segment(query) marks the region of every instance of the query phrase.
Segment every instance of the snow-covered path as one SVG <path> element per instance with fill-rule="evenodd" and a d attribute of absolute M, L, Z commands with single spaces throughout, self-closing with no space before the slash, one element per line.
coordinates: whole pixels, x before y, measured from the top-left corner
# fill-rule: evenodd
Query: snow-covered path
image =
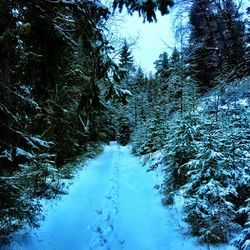
<path fill-rule="evenodd" d="M 12 246 L 12 250 L 109 250 L 188 250 L 209 249 L 206 247 L 202 247 L 195 244 L 195 239 L 185 236 L 180 233 L 180 224 L 175 214 L 174 208 L 170 209 L 164 208 L 161 204 L 161 197 L 157 190 L 153 188 L 157 181 L 157 177 L 155 173 L 146 173 L 146 169 L 142 167 L 137 158 L 131 155 L 129 147 L 122 147 L 113 142 L 108 146 L 106 146 L 102 155 L 95 159 L 89 161 L 86 167 L 81 169 L 79 175 L 69 189 L 69 194 L 65 196 L 53 206 L 49 205 L 46 206 L 46 218 L 39 229 L 33 230 L 25 237 L 21 237 Z"/>

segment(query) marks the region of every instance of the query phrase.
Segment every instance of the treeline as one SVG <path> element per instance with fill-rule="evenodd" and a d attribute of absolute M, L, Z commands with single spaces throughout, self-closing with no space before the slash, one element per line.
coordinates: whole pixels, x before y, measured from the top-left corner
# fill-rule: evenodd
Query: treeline
<path fill-rule="evenodd" d="M 2 0 L 0 4 L 0 231 L 1 239 L 22 226 L 25 221 L 32 226 L 37 226 L 41 208 L 37 198 L 42 196 L 51 197 L 60 191 L 61 166 L 74 156 L 85 153 L 94 148 L 101 142 L 106 142 L 115 138 L 115 127 L 109 101 L 114 95 L 124 99 L 128 93 L 119 90 L 118 85 L 124 73 L 110 56 L 115 50 L 106 36 L 107 23 L 115 9 L 127 8 L 130 14 L 138 10 L 145 20 L 152 21 L 156 18 L 155 11 L 159 10 L 164 14 L 168 13 L 168 7 L 173 5 L 172 0 L 155 1 L 150 4 L 132 1 L 112 1 L 113 6 L 109 9 L 98 1 L 84 0 L 80 1 L 68 0 Z"/>
<path fill-rule="evenodd" d="M 181 192 L 185 199 L 184 207 L 185 219 L 190 225 L 189 232 L 198 237 L 200 241 L 213 244 L 230 241 L 236 235 L 240 235 L 233 243 L 240 249 L 248 250 L 250 235 L 249 229 L 250 209 L 249 203 L 250 183 L 250 160 L 249 156 L 250 142 L 250 113 L 249 109 L 250 95 L 249 89 L 250 83 L 249 72 L 249 31 L 248 24 L 244 19 L 235 1 L 231 0 L 216 1 L 193 0 L 190 7 L 186 1 L 179 1 L 189 8 L 188 36 L 183 40 L 179 49 L 175 48 L 170 56 L 165 52 L 161 54 L 155 63 L 156 73 L 147 77 L 141 69 L 136 69 L 132 66 L 131 50 L 124 45 L 124 50 L 128 51 L 121 56 L 121 61 L 129 74 L 124 83 L 133 94 L 128 105 L 120 110 L 120 115 L 123 119 L 123 125 L 129 124 L 129 130 L 122 134 L 121 138 L 130 138 L 135 155 L 145 155 L 162 149 L 163 156 L 160 162 L 151 168 L 154 169 L 159 165 L 163 166 L 165 173 L 165 180 L 162 188 L 165 195 L 164 204 L 173 204 L 175 194 Z"/>

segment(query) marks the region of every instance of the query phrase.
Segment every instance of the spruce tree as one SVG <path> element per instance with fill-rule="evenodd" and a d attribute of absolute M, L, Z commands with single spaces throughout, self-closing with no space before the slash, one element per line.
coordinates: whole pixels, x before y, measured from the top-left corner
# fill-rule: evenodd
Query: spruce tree
<path fill-rule="evenodd" d="M 114 9 L 118 8 L 121 12 L 124 6 L 127 8 L 129 14 L 131 14 L 134 12 L 138 11 L 139 15 L 143 17 L 144 21 L 153 22 L 153 21 L 157 21 L 156 15 L 156 11 L 159 10 L 160 11 L 162 15 L 170 13 L 169 12 L 169 7 L 171 7 L 175 4 L 173 0 L 167 0 L 147 1 L 145 2 L 133 0 L 129 1 L 123 0 L 113 0 L 113 5 Z"/>
<path fill-rule="evenodd" d="M 215 41 L 215 36 L 218 35 L 214 33 L 214 27 L 212 7 L 212 2 L 205 0 L 194 0 L 192 6 L 190 13 L 190 17 L 191 31 L 189 44 L 190 48 L 190 54 L 189 61 L 191 65 L 191 76 L 197 81 L 200 91 L 204 93 L 214 85 L 213 80 L 217 74 L 217 68 L 218 64 L 217 60 L 217 49 Z"/>
<path fill-rule="evenodd" d="M 226 242 L 230 239 L 230 231 L 234 230 L 238 226 L 234 221 L 236 216 L 236 212 L 233 203 L 227 197 L 237 197 L 237 192 L 235 187 L 229 182 L 230 175 L 226 158 L 224 154 L 220 150 L 220 145 L 218 145 L 218 135 L 214 134 L 209 134 L 206 143 L 201 147 L 199 152 L 194 160 L 190 161 L 186 165 L 189 169 L 188 173 L 189 181 L 184 187 L 185 192 L 189 195 L 192 195 L 187 200 L 185 207 L 187 214 L 186 219 L 191 225 L 191 233 L 200 237 L 200 240 L 211 243 Z"/>
<path fill-rule="evenodd" d="M 132 70 L 133 72 L 133 65 L 134 65 L 132 52 L 131 52 L 128 44 L 126 40 L 124 40 L 122 48 L 120 54 L 120 61 L 119 65 L 122 69 L 126 70 L 126 74 L 128 77 L 128 75 Z"/>
<path fill-rule="evenodd" d="M 184 116 L 179 118 L 175 118 L 176 125 L 171 128 L 168 132 L 167 139 L 167 143 L 164 150 L 164 156 L 167 168 L 166 167 L 165 186 L 165 190 L 166 194 L 169 192 L 175 191 L 182 186 L 187 183 L 187 173 L 189 170 L 185 165 L 196 156 L 200 143 L 202 131 L 202 123 L 198 117 L 194 114 L 187 114 Z"/>
<path fill-rule="evenodd" d="M 246 49 L 244 42 L 244 23 L 241 18 L 241 15 L 238 8 L 233 0 L 214 1 L 198 0 L 194 0 L 190 13 L 191 35 L 190 34 L 189 48 L 190 54 L 189 59 L 191 66 L 191 76 L 197 81 L 201 94 L 218 84 L 217 77 L 224 76 L 231 74 L 231 79 L 241 78 L 242 76 L 246 75 L 246 71 L 244 70 Z"/>
<path fill-rule="evenodd" d="M 244 38 L 245 37 L 244 32 L 245 27 L 244 23 L 242 19 L 242 14 L 239 13 L 239 9 L 234 0 L 223 0 L 222 6 L 218 5 L 218 14 L 214 17 L 216 20 L 216 28 L 215 32 L 218 33 L 217 37 L 217 46 L 220 52 L 219 60 L 221 72 L 233 72 L 234 75 L 232 79 L 240 78 L 246 74 L 242 68 L 244 69 L 245 62 L 244 57 L 246 50 Z"/>
<path fill-rule="evenodd" d="M 169 76 L 169 62 L 168 55 L 165 51 L 164 53 L 160 54 L 159 59 L 154 62 L 156 70 L 156 76 L 162 78 L 164 78 L 166 81 Z"/>

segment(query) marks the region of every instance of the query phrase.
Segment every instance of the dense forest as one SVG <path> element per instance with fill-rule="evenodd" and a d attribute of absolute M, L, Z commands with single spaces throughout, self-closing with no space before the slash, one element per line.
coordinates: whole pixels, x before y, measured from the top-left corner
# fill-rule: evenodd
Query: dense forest
<path fill-rule="evenodd" d="M 174 4 L 173 0 L 143 1 L 112 0 L 109 8 L 100 1 L 82 0 L 2 0 L 0 4 L 0 228 L 1 242 L 8 241 L 10 234 L 27 224 L 37 228 L 42 217 L 41 197 L 50 199 L 65 191 L 61 179 L 70 176 L 73 171 L 67 164 L 78 156 L 93 156 L 103 143 L 116 140 L 122 145 L 132 144 L 134 154 L 140 156 L 162 151 L 163 156 L 159 162 L 151 167 L 150 172 L 161 166 L 164 170 L 165 179 L 162 188 L 164 206 L 173 203 L 175 194 L 181 192 L 185 199 L 184 207 L 185 219 L 190 225 L 190 234 L 198 236 L 201 242 L 212 244 L 232 241 L 240 249 L 248 250 L 250 246 L 250 135 L 250 37 L 249 8 L 243 7 L 242 2 L 234 0 L 179 0 L 175 2 L 177 19 L 176 28 L 178 46 L 169 53 L 163 51 L 155 62 L 156 74 L 147 74 L 134 62 L 131 44 L 125 39 L 117 44 L 108 32 L 116 11 L 127 10 L 128 14 L 138 13 L 143 22 L 157 22 L 156 12 L 166 15 Z"/>

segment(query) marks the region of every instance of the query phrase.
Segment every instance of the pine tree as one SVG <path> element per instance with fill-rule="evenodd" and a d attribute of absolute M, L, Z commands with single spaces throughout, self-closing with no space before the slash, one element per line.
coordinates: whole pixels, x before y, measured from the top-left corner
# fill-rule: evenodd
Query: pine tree
<path fill-rule="evenodd" d="M 174 5 L 174 1 L 170 0 L 166 0 L 148 1 L 144 2 L 133 0 L 129 1 L 121 0 L 113 0 L 113 5 L 114 9 L 118 8 L 121 12 L 125 5 L 127 9 L 129 14 L 131 14 L 136 11 L 138 11 L 139 15 L 143 17 L 144 21 L 153 22 L 153 21 L 157 21 L 156 15 L 156 11 L 159 10 L 160 11 L 162 15 L 170 13 L 169 12 L 169 7 L 171 7 Z"/>
<path fill-rule="evenodd" d="M 213 1 L 197 0 L 193 2 L 190 14 L 191 33 L 189 42 L 190 52 L 189 60 L 191 65 L 191 76 L 197 81 L 201 93 L 205 92 L 217 84 L 217 77 L 230 74 L 232 79 L 240 78 L 246 74 L 243 69 L 246 63 L 244 57 L 245 57 L 246 49 L 244 42 L 244 24 L 241 18 L 238 8 L 233 0 Z"/>
<path fill-rule="evenodd" d="M 128 144 L 130 141 L 130 125 L 128 121 L 129 120 L 123 117 L 122 117 L 117 121 L 119 122 L 117 136 L 117 140 L 120 144 L 124 146 Z"/>
<path fill-rule="evenodd" d="M 187 114 L 180 118 L 174 118 L 175 126 L 171 126 L 171 128 L 168 132 L 167 139 L 167 143 L 164 150 L 164 155 L 166 167 L 165 186 L 165 194 L 174 191 L 186 184 L 188 180 L 187 178 L 187 174 L 189 170 L 185 165 L 196 156 L 200 143 L 202 131 L 202 123 L 198 117 L 194 114 Z"/>
<path fill-rule="evenodd" d="M 169 62 L 168 55 L 165 51 L 164 53 L 160 54 L 159 59 L 154 62 L 156 70 L 156 76 L 161 78 L 165 80 L 166 81 L 169 76 Z"/>
<path fill-rule="evenodd" d="M 128 109 L 128 113 L 130 121 L 134 124 L 134 127 L 138 125 L 141 121 L 145 115 L 146 109 L 145 111 L 145 106 L 143 106 L 143 102 L 145 102 L 147 98 L 147 80 L 142 69 L 138 67 L 137 71 L 128 84 L 129 84 L 129 90 L 130 90 L 132 94 L 132 98 L 130 100 Z"/>
<path fill-rule="evenodd" d="M 238 249 L 243 250 L 248 250 L 250 247 L 250 201 L 248 198 L 247 203 L 248 201 L 248 206 L 244 209 L 244 213 L 248 214 L 247 215 L 247 222 L 245 224 L 241 234 L 235 239 L 233 243 Z"/>
<path fill-rule="evenodd" d="M 212 132 L 212 134 L 209 133 L 206 141 L 200 149 L 195 159 L 190 161 L 185 165 L 189 170 L 187 176 L 189 178 L 189 182 L 183 187 L 189 197 L 186 202 L 185 209 L 187 214 L 186 219 L 191 225 L 191 233 L 195 235 L 199 236 L 200 240 L 211 243 L 226 242 L 230 239 L 230 232 L 240 227 L 235 221 L 236 215 L 235 207 L 232 201 L 237 197 L 237 191 L 230 179 L 231 175 L 230 168 L 230 164 L 228 164 L 225 154 L 221 151 L 222 147 L 220 139 L 221 135 Z"/>
<path fill-rule="evenodd" d="M 234 79 L 242 77 L 246 73 L 242 70 L 245 64 L 244 57 L 246 50 L 244 42 L 244 30 L 245 28 L 244 23 L 241 18 L 242 15 L 240 14 L 237 6 L 234 0 L 225 0 L 222 2 L 222 6 L 218 5 L 218 12 L 215 18 L 216 20 L 216 25 L 217 33 L 219 33 L 217 40 L 217 46 L 220 52 L 219 61 L 222 72 L 234 72 L 233 80 Z M 224 32 L 221 31 L 224 30 Z"/>
<path fill-rule="evenodd" d="M 126 70 L 126 75 L 128 76 L 131 71 L 133 71 L 133 65 L 134 65 L 132 52 L 131 52 L 128 44 L 126 40 L 125 39 L 120 53 L 120 61 L 119 65 L 122 69 Z"/>
<path fill-rule="evenodd" d="M 245 21 L 245 39 L 246 49 L 245 58 L 244 58 L 246 63 L 245 68 L 246 68 L 245 71 L 245 75 L 249 76 L 250 74 L 250 65 L 249 67 L 250 63 L 250 8 L 249 6 L 246 10 L 246 13 L 248 17 L 247 18 Z"/>
<path fill-rule="evenodd" d="M 166 105 L 168 113 L 171 114 L 176 111 L 181 113 L 181 114 L 185 113 L 184 106 L 184 89 L 187 85 L 187 79 L 186 81 L 187 74 L 185 66 L 185 59 L 183 54 L 181 54 L 176 50 L 174 50 L 170 60 L 170 74 L 168 78 L 167 85 L 168 86 L 166 91 L 165 98 L 168 100 Z"/>
<path fill-rule="evenodd" d="M 190 50 L 189 48 L 190 53 L 191 75 L 197 82 L 201 92 L 205 92 L 213 86 L 213 80 L 216 76 L 217 72 L 216 70 L 218 65 L 217 58 L 217 49 L 215 41 L 215 36 L 218 35 L 214 33 L 214 28 L 212 6 L 212 2 L 205 0 L 195 0 L 193 2 L 190 14 L 191 33 L 189 42 Z"/>
<path fill-rule="evenodd" d="M 238 108 L 234 108 L 226 111 L 226 114 L 219 118 L 220 123 L 212 125 L 207 124 L 204 131 L 203 131 L 199 149 L 194 159 L 185 164 L 184 168 L 188 169 L 187 173 L 188 183 L 182 188 L 185 190 L 187 199 L 186 206 L 186 219 L 191 225 L 191 233 L 199 236 L 201 240 L 212 243 L 221 242 L 226 242 L 231 239 L 231 232 L 238 229 L 246 223 L 247 200 L 249 191 L 249 180 L 248 157 L 246 153 L 249 149 L 249 143 L 248 139 L 249 129 L 248 115 L 242 110 Z"/>

